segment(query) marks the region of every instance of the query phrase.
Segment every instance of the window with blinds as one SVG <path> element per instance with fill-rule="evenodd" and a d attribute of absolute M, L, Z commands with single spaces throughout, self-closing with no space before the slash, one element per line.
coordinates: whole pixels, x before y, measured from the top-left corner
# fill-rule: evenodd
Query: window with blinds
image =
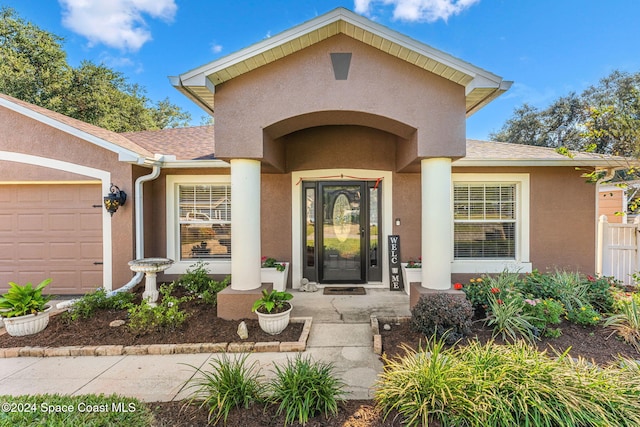
<path fill-rule="evenodd" d="M 516 253 L 516 192 L 517 188 L 515 183 L 454 183 L 454 259 L 515 259 Z"/>
<path fill-rule="evenodd" d="M 208 258 L 229 258 L 231 254 L 231 190 L 229 184 L 207 184 L 203 185 L 178 185 L 179 235 L 181 260 L 186 260 Z"/>

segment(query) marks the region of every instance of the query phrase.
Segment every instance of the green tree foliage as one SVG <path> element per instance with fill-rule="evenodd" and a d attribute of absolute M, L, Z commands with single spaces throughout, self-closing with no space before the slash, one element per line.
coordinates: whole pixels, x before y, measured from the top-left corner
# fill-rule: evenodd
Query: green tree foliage
<path fill-rule="evenodd" d="M 191 118 L 190 114 L 166 99 L 154 103 L 146 97 L 144 87 L 129 82 L 123 74 L 102 64 L 98 65 L 84 60 L 76 69 L 67 63 L 66 53 L 62 47 L 63 38 L 39 28 L 19 17 L 12 8 L 0 8 L 0 92 L 112 131 L 121 132 L 157 129 L 186 126 Z"/>
<path fill-rule="evenodd" d="M 578 150 L 626 156 L 638 156 L 640 152 L 640 72 L 634 74 L 618 71 L 614 71 L 608 76 L 600 80 L 598 84 L 588 88 L 579 95 L 572 93 L 553 102 L 549 107 L 541 110 L 526 104 L 515 109 L 513 115 L 498 132 L 489 135 L 492 140 L 556 148 L 562 150 Z"/>

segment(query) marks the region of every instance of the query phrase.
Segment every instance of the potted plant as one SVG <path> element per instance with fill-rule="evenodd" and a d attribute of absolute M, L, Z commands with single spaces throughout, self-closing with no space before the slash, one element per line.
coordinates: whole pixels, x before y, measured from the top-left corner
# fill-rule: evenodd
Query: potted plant
<path fill-rule="evenodd" d="M 9 282 L 9 288 L 7 292 L 0 297 L 0 315 L 3 319 L 4 325 L 8 334 L 12 336 L 23 336 L 37 333 L 45 329 L 49 321 L 49 314 L 51 307 L 46 304 L 52 297 L 42 295 L 42 291 L 52 280 L 47 278 L 34 288 L 32 284 L 19 285 L 13 282 Z"/>
<path fill-rule="evenodd" d="M 410 258 L 408 263 L 401 263 L 403 277 L 404 287 L 406 293 L 408 294 L 410 290 L 410 284 L 413 282 L 422 282 L 422 272 L 421 257 L 419 257 L 417 262 Z"/>
<path fill-rule="evenodd" d="M 287 292 L 275 290 L 268 291 L 263 289 L 261 298 L 255 301 L 251 310 L 257 314 L 261 329 L 267 333 L 272 335 L 276 335 L 280 333 L 288 326 L 290 318 L 290 314 L 293 307 L 289 300 L 293 299 L 293 295 Z"/>
<path fill-rule="evenodd" d="M 262 257 L 261 264 L 261 283 L 273 283 L 273 289 L 280 291 L 285 291 L 287 282 L 288 275 L 289 263 L 285 262 L 278 262 L 275 258 L 269 257 Z"/>

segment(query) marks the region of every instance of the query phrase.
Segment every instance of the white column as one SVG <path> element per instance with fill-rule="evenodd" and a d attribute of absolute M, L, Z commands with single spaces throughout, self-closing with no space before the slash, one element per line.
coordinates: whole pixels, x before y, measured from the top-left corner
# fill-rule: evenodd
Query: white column
<path fill-rule="evenodd" d="M 452 180 L 451 175 L 451 158 L 430 158 L 421 160 L 421 224 L 422 228 L 421 243 L 422 267 L 422 288 L 443 290 L 451 288 L 451 265 L 453 238 L 452 226 L 451 193 Z"/>
<path fill-rule="evenodd" d="M 236 290 L 251 290 L 261 287 L 260 269 L 261 265 L 260 189 L 260 161 L 248 159 L 231 159 L 231 166 L 231 251 L 231 289 Z"/>

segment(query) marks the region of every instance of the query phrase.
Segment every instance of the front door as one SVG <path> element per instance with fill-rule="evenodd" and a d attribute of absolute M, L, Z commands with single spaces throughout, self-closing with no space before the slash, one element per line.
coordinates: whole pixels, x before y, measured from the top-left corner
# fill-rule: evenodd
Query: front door
<path fill-rule="evenodd" d="M 303 187 L 306 201 L 305 218 L 305 278 L 322 283 L 363 283 L 373 280 L 381 280 L 379 253 L 378 213 L 379 187 L 375 182 L 360 181 L 306 182 Z"/>

